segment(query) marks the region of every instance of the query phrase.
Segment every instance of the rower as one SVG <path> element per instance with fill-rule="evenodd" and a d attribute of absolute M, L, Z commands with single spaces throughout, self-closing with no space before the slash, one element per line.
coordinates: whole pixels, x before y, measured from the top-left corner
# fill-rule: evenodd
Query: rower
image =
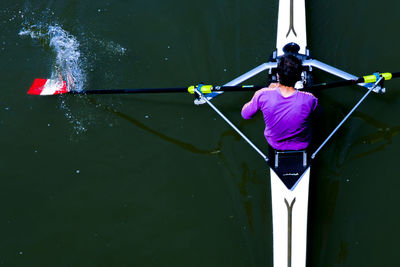
<path fill-rule="evenodd" d="M 244 119 L 250 119 L 260 110 L 263 114 L 265 125 L 264 135 L 270 147 L 269 156 L 270 162 L 270 166 L 276 170 L 281 179 L 289 189 L 292 188 L 307 166 L 307 156 L 306 151 L 310 144 L 312 135 L 311 122 L 311 116 L 318 106 L 318 100 L 313 94 L 295 89 L 295 84 L 301 79 L 301 75 L 303 68 L 302 61 L 293 54 L 288 53 L 279 58 L 277 69 L 278 79 L 278 83 L 271 83 L 268 87 L 258 90 L 250 101 L 244 105 L 241 113 Z"/>

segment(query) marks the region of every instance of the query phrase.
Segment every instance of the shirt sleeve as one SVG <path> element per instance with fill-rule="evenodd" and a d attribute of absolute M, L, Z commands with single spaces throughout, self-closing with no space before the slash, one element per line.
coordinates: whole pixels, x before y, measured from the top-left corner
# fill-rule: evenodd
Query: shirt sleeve
<path fill-rule="evenodd" d="M 256 92 L 250 102 L 246 103 L 243 107 L 241 113 L 242 117 L 245 119 L 251 119 L 258 110 L 260 109 L 259 100 L 261 94 L 260 90 Z"/>
<path fill-rule="evenodd" d="M 319 99 L 315 98 L 313 103 L 313 107 L 312 112 L 313 117 L 318 118 L 320 118 L 322 114 L 322 107 L 318 104 L 318 100 Z"/>
<path fill-rule="evenodd" d="M 316 97 L 313 102 L 314 102 L 313 105 L 313 111 L 315 111 L 318 107 L 319 109 L 318 100 Z"/>

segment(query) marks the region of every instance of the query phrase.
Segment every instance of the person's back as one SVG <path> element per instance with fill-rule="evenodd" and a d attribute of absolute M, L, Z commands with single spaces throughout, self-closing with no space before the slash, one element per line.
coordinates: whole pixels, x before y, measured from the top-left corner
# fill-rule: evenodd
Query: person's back
<path fill-rule="evenodd" d="M 279 83 L 272 84 L 267 88 L 262 89 L 256 92 L 250 102 L 245 105 L 242 110 L 242 115 L 244 119 L 250 119 L 258 110 L 262 111 L 266 127 L 265 128 L 264 134 L 270 146 L 277 150 L 299 150 L 306 149 L 310 144 L 312 135 L 311 130 L 311 114 L 317 107 L 317 99 L 311 93 L 294 90 L 294 85 L 301 77 L 301 61 L 292 55 L 287 55 L 281 58 L 278 67 Z"/>

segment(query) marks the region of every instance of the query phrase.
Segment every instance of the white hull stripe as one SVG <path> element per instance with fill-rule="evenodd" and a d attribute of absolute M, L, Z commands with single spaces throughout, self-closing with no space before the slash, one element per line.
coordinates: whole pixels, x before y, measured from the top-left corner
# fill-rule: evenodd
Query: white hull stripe
<path fill-rule="evenodd" d="M 307 226 L 308 206 L 308 198 L 310 174 L 310 168 L 308 168 L 299 180 L 296 186 L 290 191 L 271 168 L 270 170 L 271 178 L 272 213 L 273 225 L 273 255 L 274 267 L 304 267 L 306 263 Z"/>
<path fill-rule="evenodd" d="M 305 4 L 305 0 L 280 0 L 279 3 L 278 21 L 277 38 L 277 55 L 279 56 L 283 55 L 283 47 L 287 44 L 293 42 L 300 46 L 299 54 L 306 54 L 307 41 L 306 30 L 306 19 Z"/>

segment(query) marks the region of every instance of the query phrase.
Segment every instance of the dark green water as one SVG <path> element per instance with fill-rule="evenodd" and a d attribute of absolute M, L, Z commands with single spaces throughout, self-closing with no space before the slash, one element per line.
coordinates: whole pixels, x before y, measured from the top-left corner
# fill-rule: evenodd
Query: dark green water
<path fill-rule="evenodd" d="M 179 0 L 123 1 L 43 1 L 3 0 L 0 4 L 0 60 L 2 83 L 0 102 L 1 181 L 0 186 L 0 265 L 7 266 L 272 266 L 272 234 L 269 177 L 265 163 L 207 106 L 194 107 L 192 96 L 186 94 L 40 97 L 25 94 L 34 78 L 49 78 L 57 65 L 62 71 L 71 67 L 83 89 L 162 87 L 185 86 L 200 82 L 223 84 L 267 60 L 275 45 L 278 1 L 209 0 L 193 2 Z M 400 231 L 398 227 L 399 176 L 397 172 L 400 144 L 400 81 L 386 82 L 386 95 L 371 95 L 321 153 L 312 170 L 310 201 L 308 257 L 309 266 L 397 266 Z M 375 71 L 399 71 L 399 38 L 398 31 L 400 2 L 393 0 L 371 1 L 307 0 L 308 43 L 313 55 L 320 60 L 358 75 L 368 74 Z M 318 131 L 327 136 L 365 90 L 354 87 L 327 90 L 318 94 L 326 118 Z M 265 149 L 262 118 L 244 122 L 240 116 L 241 106 L 251 97 L 251 93 L 229 93 L 215 99 L 214 103 L 259 146 Z M 59 47 L 50 43 L 51 37 L 63 35 L 68 42 Z M 318 73 L 317 81 L 333 80 L 327 74 Z M 251 81 L 258 84 L 267 81 L 264 75 Z M 53 36 L 48 34 L 49 26 L 57 27 Z"/>

